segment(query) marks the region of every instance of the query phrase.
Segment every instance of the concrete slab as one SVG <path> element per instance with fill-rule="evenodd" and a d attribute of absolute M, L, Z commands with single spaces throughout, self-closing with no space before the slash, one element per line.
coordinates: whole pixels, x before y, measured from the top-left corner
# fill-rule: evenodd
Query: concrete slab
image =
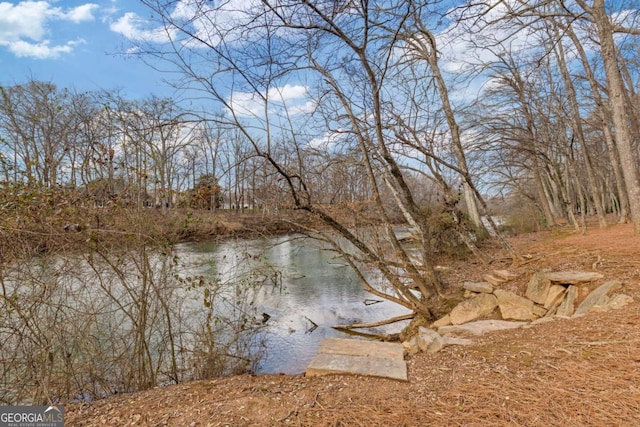
<path fill-rule="evenodd" d="M 330 338 L 323 341 L 316 356 L 306 370 L 306 376 L 315 376 L 331 374 L 355 374 L 395 379 L 407 381 L 407 367 L 404 359 L 404 347 L 398 343 L 389 343 L 337 338 Z"/>
<path fill-rule="evenodd" d="M 404 360 L 403 347 L 401 344 L 375 341 L 369 341 L 352 339 L 336 338 L 329 338 L 322 341 L 318 353 L 325 354 L 333 354 L 357 356 L 395 359 L 400 360 Z"/>
<path fill-rule="evenodd" d="M 317 376 L 331 374 L 355 374 L 387 378 L 407 381 L 407 367 L 405 361 L 395 359 L 348 355 L 330 354 L 324 354 L 320 353 L 314 359 L 308 367 L 305 376 Z"/>

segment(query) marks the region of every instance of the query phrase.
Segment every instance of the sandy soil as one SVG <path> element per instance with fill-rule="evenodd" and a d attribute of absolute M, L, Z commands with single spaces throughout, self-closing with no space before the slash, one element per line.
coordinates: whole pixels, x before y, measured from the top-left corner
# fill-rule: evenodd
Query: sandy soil
<path fill-rule="evenodd" d="M 66 405 L 66 426 L 426 426 L 639 426 L 640 419 L 640 237 L 634 237 L 630 225 L 616 225 L 605 229 L 590 228 L 586 235 L 574 235 L 565 230 L 532 234 L 511 239 L 519 253 L 531 256 L 527 261 L 514 264 L 507 258 L 498 259 L 489 269 L 508 268 L 522 275 L 504 287 L 523 293 L 529 275 L 535 270 L 567 270 L 576 269 L 601 272 L 606 278 L 584 287 L 582 295 L 607 279 L 619 279 L 625 282 L 624 292 L 636 300 L 624 309 L 567 320 L 560 319 L 526 329 L 493 333 L 477 339 L 472 346 L 447 348 L 434 355 L 419 354 L 408 360 L 409 382 L 350 376 L 305 377 L 286 375 L 249 375 L 188 383 L 110 398 L 89 404 Z M 459 263 L 443 275 L 452 292 L 465 280 L 479 280 L 488 269 L 477 263 Z"/>

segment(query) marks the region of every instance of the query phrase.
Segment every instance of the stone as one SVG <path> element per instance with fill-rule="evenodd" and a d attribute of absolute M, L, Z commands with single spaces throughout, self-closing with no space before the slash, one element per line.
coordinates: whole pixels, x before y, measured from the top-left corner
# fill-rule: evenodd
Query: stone
<path fill-rule="evenodd" d="M 568 317 L 574 315 L 575 306 L 575 302 L 578 295 L 578 291 L 576 286 L 569 286 L 566 293 L 564 298 L 558 307 L 555 315 L 559 317 Z"/>
<path fill-rule="evenodd" d="M 463 282 L 463 288 L 468 291 L 479 293 L 485 293 L 489 294 L 493 293 L 494 288 L 493 285 L 487 282 Z"/>
<path fill-rule="evenodd" d="M 532 314 L 537 318 L 543 317 L 547 314 L 548 310 L 545 308 L 541 306 L 537 305 L 535 305 L 535 303 L 531 309 Z"/>
<path fill-rule="evenodd" d="M 602 297 L 599 302 L 590 309 L 589 312 L 604 312 L 616 309 L 620 309 L 628 304 L 633 301 L 633 298 L 627 295 L 623 294 L 616 294 L 610 297 L 606 296 Z"/>
<path fill-rule="evenodd" d="M 404 360 L 404 354 L 402 346 L 398 343 L 394 343 L 375 341 L 360 340 L 344 338 L 328 338 L 323 340 L 319 348 L 318 353 L 329 354 L 337 354 L 369 357 L 390 358 L 400 360 Z"/>
<path fill-rule="evenodd" d="M 578 315 L 583 315 L 589 312 L 591 308 L 598 304 L 602 302 L 606 303 L 606 298 L 609 293 L 619 289 L 622 287 L 622 282 L 616 280 L 612 280 L 614 281 L 609 281 L 603 284 L 591 292 L 578 307 L 575 312 L 574 316 Z"/>
<path fill-rule="evenodd" d="M 477 294 L 478 293 L 467 290 L 465 290 L 463 294 L 463 297 L 466 299 L 472 298 L 477 295 Z"/>
<path fill-rule="evenodd" d="M 450 312 L 450 319 L 452 324 L 456 325 L 468 322 L 490 314 L 491 314 L 497 305 L 497 300 L 495 296 L 491 294 L 479 294 L 474 297 L 461 302 Z"/>
<path fill-rule="evenodd" d="M 551 282 L 544 273 L 538 273 L 533 274 L 527 286 L 527 289 L 525 294 L 527 298 L 534 302 L 539 304 L 543 304 L 546 302 L 551 284 Z"/>
<path fill-rule="evenodd" d="M 393 359 L 361 356 L 354 356 L 334 354 L 323 354 L 321 353 L 316 356 L 308 367 L 305 374 L 307 376 L 318 376 L 332 374 L 354 374 L 395 379 L 404 381 L 408 381 L 406 361 Z"/>
<path fill-rule="evenodd" d="M 508 291 L 497 289 L 499 290 L 494 291 L 494 295 L 496 295 L 498 302 L 498 306 L 503 319 L 506 320 L 521 320 L 525 321 L 534 320 L 538 317 L 534 312 L 534 303 L 530 300 Z"/>
<path fill-rule="evenodd" d="M 545 273 L 545 275 L 550 281 L 559 283 L 564 284 L 573 284 L 573 285 L 592 281 L 600 279 L 604 277 L 602 274 L 595 272 L 573 271 L 565 271 L 563 272 L 553 272 Z"/>
<path fill-rule="evenodd" d="M 436 329 L 442 326 L 451 325 L 451 319 L 449 314 L 448 314 L 437 320 L 431 324 L 431 327 Z"/>
<path fill-rule="evenodd" d="M 527 322 L 519 322 L 499 320 L 482 320 L 468 323 L 461 325 L 454 325 L 439 327 L 438 332 L 446 339 L 445 335 L 481 336 L 486 333 L 494 331 L 518 328 L 528 324 Z"/>
<path fill-rule="evenodd" d="M 490 274 L 488 274 L 483 276 L 484 281 L 488 282 L 494 286 L 498 286 L 507 281 L 503 279 Z"/>
<path fill-rule="evenodd" d="M 407 381 L 407 368 L 404 359 L 404 349 L 403 344 L 378 342 L 352 339 L 328 338 L 323 341 L 316 356 L 306 370 L 306 376 L 315 376 L 331 374 L 356 374 L 397 379 Z"/>
<path fill-rule="evenodd" d="M 417 335 L 414 335 L 414 336 L 407 340 L 403 342 L 402 343 L 404 349 L 406 354 L 410 356 L 417 354 L 420 350 L 419 346 L 418 345 L 418 339 Z"/>
<path fill-rule="evenodd" d="M 610 298 L 605 307 L 605 309 L 609 310 L 613 310 L 620 309 L 634 301 L 633 297 L 623 294 L 615 294 Z"/>
<path fill-rule="evenodd" d="M 559 307 L 563 302 L 569 289 L 562 285 L 551 285 L 547 299 L 545 302 L 544 306 L 547 311 L 544 317 L 550 317 L 556 314 Z"/>
<path fill-rule="evenodd" d="M 519 277 L 519 274 L 514 273 L 507 270 L 494 270 L 492 274 L 496 277 L 503 279 L 506 281 L 508 281 L 516 278 Z"/>
<path fill-rule="evenodd" d="M 418 347 L 424 352 L 429 354 L 433 354 L 441 350 L 445 346 L 444 341 L 439 333 L 431 329 L 420 327 L 417 338 Z"/>
<path fill-rule="evenodd" d="M 567 289 L 565 286 L 559 285 L 554 284 L 549 287 L 547 297 L 544 303 L 544 307 L 549 310 L 557 307 L 561 302 Z"/>

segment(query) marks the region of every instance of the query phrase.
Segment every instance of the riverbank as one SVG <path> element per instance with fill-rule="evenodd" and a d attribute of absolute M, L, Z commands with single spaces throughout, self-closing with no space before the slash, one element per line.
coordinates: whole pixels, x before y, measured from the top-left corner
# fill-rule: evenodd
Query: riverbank
<path fill-rule="evenodd" d="M 447 348 L 434 355 L 419 354 L 408 359 L 409 382 L 350 376 L 306 377 L 299 375 L 247 375 L 181 384 L 127 395 L 116 396 L 89 404 L 66 405 L 66 426 L 109 425 L 158 425 L 177 426 L 236 425 L 240 426 L 291 425 L 315 426 L 358 425 L 454 425 L 475 426 L 534 425 L 582 426 L 587 425 L 635 425 L 640 411 L 640 328 L 640 246 L 629 225 L 616 225 L 603 230 L 592 228 L 583 236 L 560 230 L 523 235 L 510 240 L 520 253 L 529 255 L 529 261 L 513 265 L 506 258 L 495 262 L 491 268 L 508 267 L 523 275 L 513 286 L 523 293 L 527 274 L 540 269 L 598 271 L 609 279 L 615 278 L 625 282 L 625 292 L 636 300 L 622 310 L 603 313 L 593 313 L 581 318 L 558 320 L 526 329 L 492 333 L 476 340 L 473 346 Z M 459 262 L 443 273 L 449 292 L 457 292 L 463 280 L 479 280 L 485 269 L 480 264 Z"/>
<path fill-rule="evenodd" d="M 301 221 L 302 216 L 293 211 L 282 212 L 277 215 L 265 215 L 261 213 L 221 210 L 214 211 L 185 209 L 173 209 L 165 211 L 153 208 L 138 209 L 115 206 L 104 208 L 82 205 L 72 205 L 52 206 L 47 203 L 33 203 L 12 207 L 0 206 L 0 252 L 3 260 L 24 259 L 31 256 L 63 252 L 84 252 L 88 243 L 99 243 L 106 246 L 119 244 L 124 240 L 137 239 L 141 241 L 152 241 L 156 244 L 196 241 L 209 241 L 221 239 L 275 236 L 300 231 L 295 224 Z"/>

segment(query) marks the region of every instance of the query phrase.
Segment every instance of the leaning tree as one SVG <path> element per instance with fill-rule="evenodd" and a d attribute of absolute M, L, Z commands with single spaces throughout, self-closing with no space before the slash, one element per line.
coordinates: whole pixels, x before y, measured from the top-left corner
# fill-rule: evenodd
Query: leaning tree
<path fill-rule="evenodd" d="M 143 0 L 159 19 L 165 43 L 149 42 L 142 51 L 146 60 L 160 58 L 181 72 L 181 85 L 204 92 L 224 111 L 215 120 L 236 128 L 252 146 L 254 151 L 278 175 L 277 186 L 288 193 L 293 209 L 308 213 L 307 227 L 315 236 L 343 255 L 359 276 L 367 290 L 428 317 L 445 292 L 434 266 L 434 254 L 441 240 L 443 226 L 485 263 L 489 259 L 476 247 L 469 231 L 483 232 L 479 209 L 486 209 L 466 159 L 466 150 L 445 76 L 441 69 L 435 29 L 444 17 L 438 3 L 391 0 L 363 2 L 344 1 L 180 2 L 157 0 Z M 337 203 L 323 180 L 328 174 L 355 169 L 360 195 Z M 416 181 L 433 190 L 432 197 L 440 203 L 427 205 L 417 194 Z M 413 236 L 404 240 L 394 225 L 401 222 L 409 225 Z M 462 202 L 470 216 L 461 213 Z"/>

